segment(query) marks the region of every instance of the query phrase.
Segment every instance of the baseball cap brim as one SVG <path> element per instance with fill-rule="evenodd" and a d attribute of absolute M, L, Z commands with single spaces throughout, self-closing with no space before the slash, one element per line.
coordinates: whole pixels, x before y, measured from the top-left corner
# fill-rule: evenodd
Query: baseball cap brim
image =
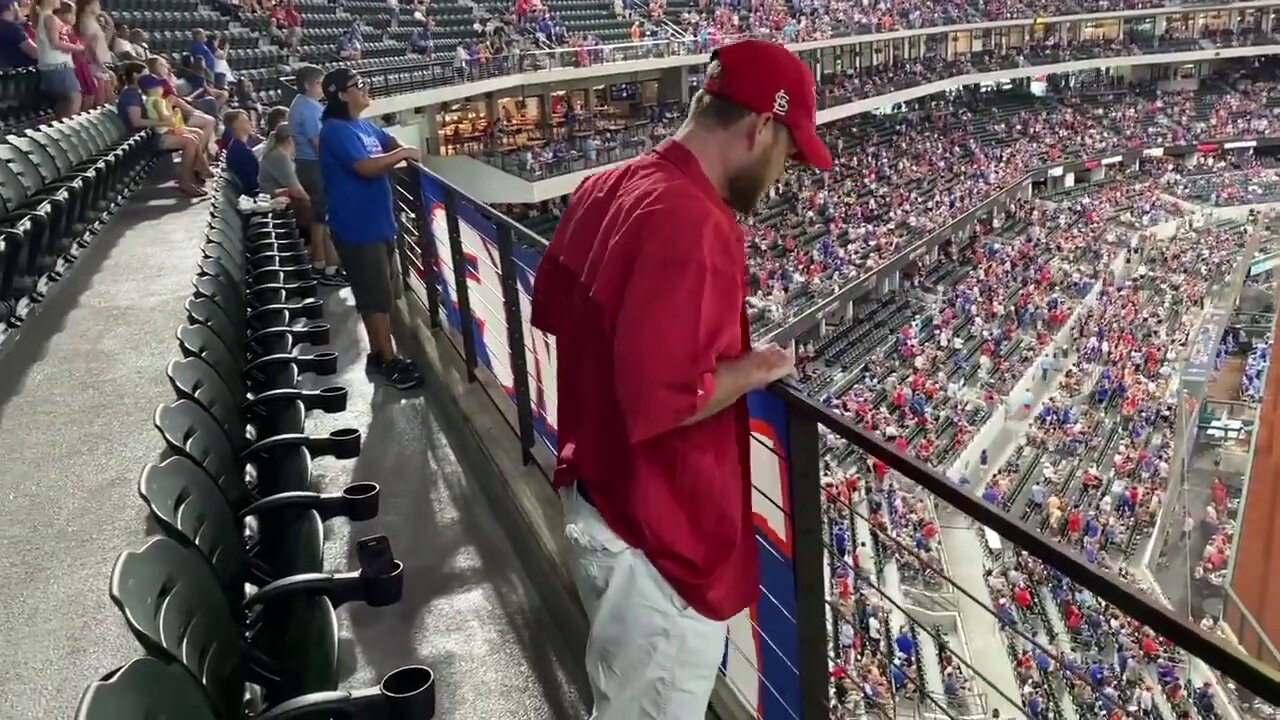
<path fill-rule="evenodd" d="M 793 159 L 809 167 L 822 171 L 829 171 L 833 165 L 833 160 L 830 152 L 818 135 L 816 127 L 810 126 L 801 128 L 791 128 L 792 139 L 796 149 Z"/>

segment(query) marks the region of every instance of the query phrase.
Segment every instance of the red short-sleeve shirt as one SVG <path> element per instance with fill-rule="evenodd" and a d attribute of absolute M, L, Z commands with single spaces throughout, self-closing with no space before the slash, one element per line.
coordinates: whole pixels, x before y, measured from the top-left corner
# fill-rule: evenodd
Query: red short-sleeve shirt
<path fill-rule="evenodd" d="M 744 401 L 698 423 L 682 426 L 712 395 L 717 362 L 743 355 L 750 347 L 744 300 L 744 235 L 690 151 L 670 140 L 650 154 L 586 180 L 573 195 L 534 279 L 532 324 L 556 337 L 559 458 L 555 479 L 557 488 L 579 482 L 612 530 L 643 553 L 688 604 L 708 618 L 725 620 L 748 606 L 758 593 L 758 570 L 750 519 L 748 424 Z"/>

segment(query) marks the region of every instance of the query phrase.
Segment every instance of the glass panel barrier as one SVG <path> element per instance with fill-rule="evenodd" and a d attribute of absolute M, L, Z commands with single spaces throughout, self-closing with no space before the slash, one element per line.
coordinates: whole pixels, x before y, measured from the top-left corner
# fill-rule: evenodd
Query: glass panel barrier
<path fill-rule="evenodd" d="M 1061 464 L 1064 523 L 1049 523 L 1029 488 L 1043 464 L 1039 448 L 1021 445 L 990 469 L 1006 480 L 1007 492 L 990 496 L 987 485 L 969 482 L 974 435 L 1007 420 L 1007 411 L 983 401 L 953 408 L 937 425 L 910 427 L 889 444 L 787 382 L 749 396 L 752 500 L 761 573 L 760 599 L 732 622 L 721 673 L 736 699 L 735 713 L 769 719 L 850 717 L 977 718 L 1000 714 L 1047 718 L 1124 717 L 1213 719 L 1235 713 L 1227 684 L 1274 704 L 1280 700 L 1280 675 L 1188 623 L 1184 612 L 1165 607 L 1129 570 L 1133 546 L 1158 531 L 1145 505 L 1117 514 L 1116 528 L 1096 529 L 1093 514 L 1106 491 L 1089 481 L 1088 454 L 1109 453 L 1122 425 L 1071 465 Z M 537 447 L 555 448 L 555 342 L 528 325 L 532 276 L 545 241 L 417 165 L 396 176 L 401 231 L 399 247 L 409 301 L 424 307 L 429 322 L 454 344 L 472 379 L 486 379 L 529 463 Z M 932 452 L 920 452 L 922 438 L 929 438 Z"/>

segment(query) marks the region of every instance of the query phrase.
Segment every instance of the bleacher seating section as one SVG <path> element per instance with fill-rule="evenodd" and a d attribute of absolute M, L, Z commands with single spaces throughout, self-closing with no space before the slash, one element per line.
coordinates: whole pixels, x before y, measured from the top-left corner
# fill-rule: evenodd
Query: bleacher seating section
<path fill-rule="evenodd" d="M 19 324 L 30 307 L 41 300 L 50 284 L 60 279 L 61 274 L 142 181 L 153 162 L 153 147 L 146 136 L 127 135 L 113 108 L 85 112 L 66 120 L 21 128 L 9 115 L 4 120 L 11 133 L 0 144 L 0 323 Z M 30 73 L 15 70 L 18 84 L 25 84 Z"/>
<path fill-rule="evenodd" d="M 400 600 L 404 566 L 395 559 L 385 536 L 373 536 L 358 543 L 358 570 L 328 573 L 323 566 L 323 522 L 334 520 L 366 521 L 378 515 L 379 487 L 358 482 L 331 496 L 310 492 L 312 459 L 321 456 L 351 458 L 359 454 L 362 434 L 353 428 L 318 437 L 306 435 L 306 411 L 338 412 L 346 407 L 347 391 L 338 385 L 312 391 L 298 388 L 301 374 L 331 375 L 337 368 L 336 352 L 300 353 L 299 348 L 328 343 L 329 325 L 302 322 L 320 317 L 322 309 L 310 271 L 293 219 L 286 211 L 242 217 L 236 208 L 238 192 L 227 179 L 216 195 L 185 324 L 177 331 L 182 357 L 170 363 L 167 371 L 177 399 L 158 408 L 153 420 L 164 441 L 161 461 L 143 469 L 138 490 L 160 535 L 121 555 L 111 576 L 111 597 L 146 654 L 90 686 L 76 711 L 78 720 L 137 720 L 144 717 L 201 719 L 350 717 L 418 720 L 434 716 L 434 679 L 429 668 L 411 665 L 388 673 L 378 688 L 353 692 L 339 691 L 336 608 L 355 601 L 382 608 Z"/>

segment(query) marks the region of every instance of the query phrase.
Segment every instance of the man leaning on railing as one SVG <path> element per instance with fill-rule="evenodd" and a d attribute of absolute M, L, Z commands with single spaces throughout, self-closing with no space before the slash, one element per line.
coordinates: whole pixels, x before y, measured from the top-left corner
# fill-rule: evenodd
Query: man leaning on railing
<path fill-rule="evenodd" d="M 791 158 L 821 169 L 831 168 L 831 156 L 816 134 L 814 80 L 804 63 L 780 45 L 753 40 L 726 46 L 713 55 L 706 82 L 680 131 L 650 154 L 586 180 L 574 194 L 536 274 L 531 322 L 557 339 L 559 460 L 554 482 L 563 495 L 570 566 L 590 623 L 586 665 L 594 696 L 595 720 L 702 718 L 725 650 L 727 620 L 745 609 L 758 595 L 759 579 L 751 519 L 746 394 L 794 372 L 790 354 L 776 346 L 752 350 L 744 311 L 744 238 L 733 211 L 749 213 Z"/>

